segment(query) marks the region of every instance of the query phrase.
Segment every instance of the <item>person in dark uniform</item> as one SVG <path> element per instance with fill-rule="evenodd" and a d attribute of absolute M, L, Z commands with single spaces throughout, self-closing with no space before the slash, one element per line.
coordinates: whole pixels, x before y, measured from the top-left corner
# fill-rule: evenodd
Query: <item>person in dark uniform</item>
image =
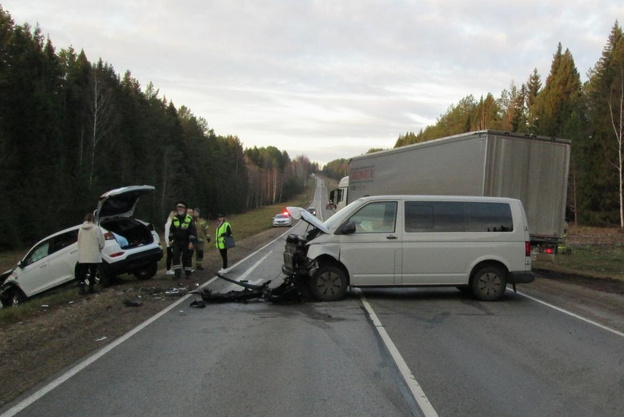
<path fill-rule="evenodd" d="M 192 255 L 195 244 L 197 240 L 197 234 L 195 224 L 192 217 L 187 214 L 187 208 L 185 202 L 178 202 L 176 205 L 176 215 L 173 217 L 170 228 L 170 234 L 173 240 L 173 263 L 174 279 L 178 281 L 181 277 L 182 267 L 188 280 L 192 272 Z M 182 266 L 179 262 L 182 261 Z"/>

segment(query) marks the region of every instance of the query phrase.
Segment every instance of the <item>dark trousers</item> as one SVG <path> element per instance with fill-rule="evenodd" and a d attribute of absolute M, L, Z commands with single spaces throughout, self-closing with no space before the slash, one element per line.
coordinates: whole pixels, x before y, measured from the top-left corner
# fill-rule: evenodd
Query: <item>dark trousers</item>
<path fill-rule="evenodd" d="M 183 268 L 187 278 L 190 277 L 192 270 L 192 250 L 188 249 L 189 241 L 182 242 L 178 242 L 174 241 L 172 245 L 173 261 L 173 269 L 176 278 L 180 278 L 182 270 Z M 182 261 L 182 265 L 180 264 L 180 260 Z"/>
<path fill-rule="evenodd" d="M 202 268 L 202 264 L 204 256 L 204 244 L 203 242 L 199 242 L 194 245 L 195 258 L 196 266 L 198 269 Z"/>
<path fill-rule="evenodd" d="M 166 246 L 166 270 L 170 270 L 172 265 L 172 255 L 173 257 L 172 250 L 172 246 L 168 246 L 167 248 Z"/>
<path fill-rule="evenodd" d="M 77 270 L 77 279 L 80 285 L 84 285 L 88 273 L 89 275 L 89 289 L 93 290 L 95 283 L 95 279 L 99 263 L 78 263 Z"/>
<path fill-rule="evenodd" d="M 220 254 L 222 258 L 222 268 L 225 269 L 228 267 L 227 250 L 227 249 L 223 248 L 225 249 L 219 249 Z"/>

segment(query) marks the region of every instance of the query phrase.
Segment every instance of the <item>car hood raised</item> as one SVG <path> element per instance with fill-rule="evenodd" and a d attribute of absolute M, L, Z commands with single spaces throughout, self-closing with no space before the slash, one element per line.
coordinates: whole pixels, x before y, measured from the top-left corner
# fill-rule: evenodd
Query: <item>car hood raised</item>
<path fill-rule="evenodd" d="M 100 196 L 95 216 L 97 223 L 105 219 L 115 217 L 129 217 L 133 215 L 137 203 L 140 197 L 152 191 L 156 188 L 148 185 L 142 185 L 140 186 L 129 186 L 116 189 L 106 192 Z"/>
<path fill-rule="evenodd" d="M 317 228 L 324 233 L 329 234 L 329 229 L 316 217 L 310 213 L 305 209 L 298 207 L 287 207 L 286 209 L 290 214 L 292 218 L 296 220 L 303 219 L 307 223 Z"/>

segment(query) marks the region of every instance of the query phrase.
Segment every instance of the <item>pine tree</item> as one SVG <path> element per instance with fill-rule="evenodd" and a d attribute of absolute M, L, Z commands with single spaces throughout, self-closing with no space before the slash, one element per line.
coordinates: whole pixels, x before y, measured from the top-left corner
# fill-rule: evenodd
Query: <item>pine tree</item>
<path fill-rule="evenodd" d="M 568 48 L 562 54 L 562 45 L 559 43 L 552 63 L 551 70 L 543 90 L 538 94 L 533 107 L 534 123 L 538 134 L 555 137 L 560 136 L 561 131 L 564 124 L 579 104 L 579 100 L 581 93 L 581 85 L 580 76 L 577 70 L 572 56 Z"/>
<path fill-rule="evenodd" d="M 622 192 L 615 192 L 621 190 L 622 176 L 622 162 L 621 158 L 622 150 L 621 100 L 622 52 L 623 32 L 617 20 L 612 29 L 600 59 L 589 73 L 589 80 L 585 88 L 588 106 L 588 112 L 592 127 L 590 135 L 591 139 L 586 146 L 588 153 L 586 157 L 588 165 L 588 172 L 593 180 L 591 184 L 584 184 L 586 193 L 584 202 L 594 217 L 589 221 L 609 223 L 619 217 L 620 225 L 623 225 Z M 619 216 L 614 213 L 618 212 Z"/>
<path fill-rule="evenodd" d="M 537 100 L 537 97 L 541 90 L 541 78 L 536 68 L 535 68 L 525 86 L 525 92 L 526 90 L 525 98 L 526 102 L 525 103 L 527 114 L 527 124 L 526 129 L 531 133 L 535 134 L 537 129 L 537 117 L 535 114 L 535 104 Z"/>

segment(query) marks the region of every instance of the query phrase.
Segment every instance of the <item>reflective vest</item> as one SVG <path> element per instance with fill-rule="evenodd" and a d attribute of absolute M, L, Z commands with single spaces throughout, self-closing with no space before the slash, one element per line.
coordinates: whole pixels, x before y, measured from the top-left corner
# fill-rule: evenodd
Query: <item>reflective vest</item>
<path fill-rule="evenodd" d="M 191 216 L 187 214 L 185 217 L 184 222 L 181 224 L 178 216 L 175 216 L 172 221 L 173 226 L 176 228 L 187 229 L 190 225 L 193 220 Z"/>
<path fill-rule="evenodd" d="M 216 228 L 215 245 L 217 249 L 225 249 L 225 245 L 223 236 L 220 235 L 227 233 L 229 227 L 231 232 L 231 227 L 229 223 L 230 222 L 225 221 L 221 224 Z"/>
<path fill-rule="evenodd" d="M 192 217 L 187 214 L 182 222 L 177 215 L 173 218 L 170 231 L 174 241 L 182 242 L 195 240 L 194 233 L 196 233 L 192 227 L 193 221 Z"/>

